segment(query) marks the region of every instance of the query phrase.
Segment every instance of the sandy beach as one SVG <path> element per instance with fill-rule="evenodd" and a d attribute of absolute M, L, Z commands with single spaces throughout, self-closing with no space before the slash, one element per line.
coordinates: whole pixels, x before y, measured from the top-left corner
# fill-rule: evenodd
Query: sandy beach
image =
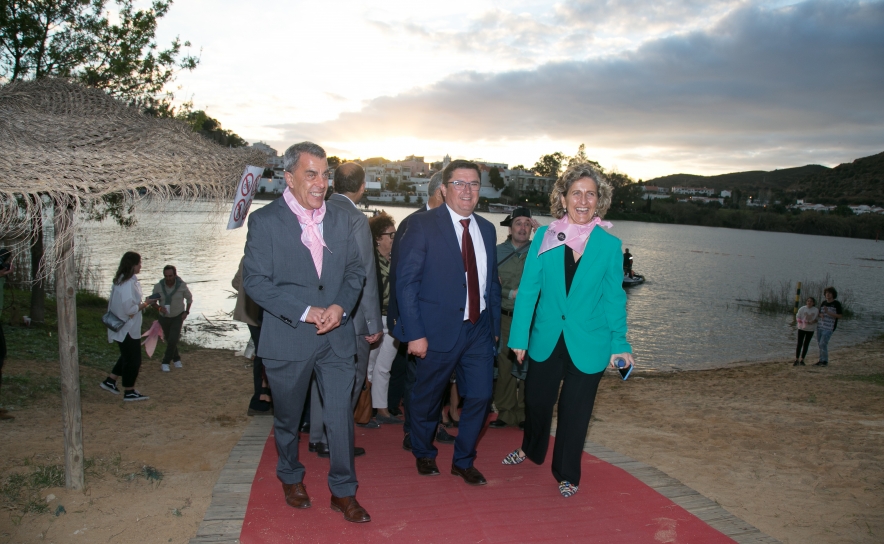
<path fill-rule="evenodd" d="M 612 375 L 603 379 L 589 439 L 662 470 L 715 501 L 734 514 L 785 543 L 878 543 L 884 538 L 884 338 L 850 348 L 834 349 L 829 368 L 792 367 L 791 359 L 706 371 L 636 374 L 625 384 Z M 250 419 L 245 414 L 250 387 L 250 362 L 227 351 L 201 350 L 188 352 L 183 369 L 161 374 L 157 360 L 146 360 L 137 387 L 152 400 L 129 404 L 97 387 L 104 374 L 92 368 L 81 367 L 84 439 L 88 467 L 85 494 L 60 488 L 20 487 L 15 501 L 9 495 L 15 475 L 32 475 L 37 467 L 64 464 L 60 400 L 57 393 L 41 396 L 14 412 L 16 420 L 0 422 L 0 472 L 3 484 L 0 543 L 56 542 L 185 543 L 194 536 L 211 499 L 211 490 L 229 454 Z M 58 376 L 58 364 L 11 360 L 4 369 L 4 375 Z M 30 500 L 32 511 L 40 504 L 45 512 L 22 512 Z M 476 465 L 498 461 L 480 458 Z"/>

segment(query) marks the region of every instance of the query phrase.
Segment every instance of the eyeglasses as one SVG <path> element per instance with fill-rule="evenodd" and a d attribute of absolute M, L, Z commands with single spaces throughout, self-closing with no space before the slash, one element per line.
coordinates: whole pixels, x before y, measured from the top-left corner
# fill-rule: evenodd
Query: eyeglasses
<path fill-rule="evenodd" d="M 383 233 L 379 235 L 379 238 L 385 236 L 389 236 L 391 240 L 393 240 L 395 236 L 396 232 L 394 230 L 393 232 Z"/>
<path fill-rule="evenodd" d="M 463 191 L 468 188 L 473 191 L 478 191 L 480 186 L 479 182 L 468 182 L 457 180 L 459 181 L 454 181 L 448 183 L 452 186 L 458 191 Z"/>

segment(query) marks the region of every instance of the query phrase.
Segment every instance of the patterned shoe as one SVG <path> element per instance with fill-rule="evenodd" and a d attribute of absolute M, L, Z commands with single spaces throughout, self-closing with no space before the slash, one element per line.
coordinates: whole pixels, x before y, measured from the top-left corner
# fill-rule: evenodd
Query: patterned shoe
<path fill-rule="evenodd" d="M 525 461 L 526 457 L 525 455 L 519 456 L 519 450 L 517 449 L 510 453 L 502 460 L 502 464 L 507 465 L 514 465 L 519 464 Z"/>
<path fill-rule="evenodd" d="M 576 486 L 567 481 L 560 481 L 559 484 L 559 490 L 562 496 L 566 498 L 570 497 L 576 494 L 578 490 L 578 486 Z"/>

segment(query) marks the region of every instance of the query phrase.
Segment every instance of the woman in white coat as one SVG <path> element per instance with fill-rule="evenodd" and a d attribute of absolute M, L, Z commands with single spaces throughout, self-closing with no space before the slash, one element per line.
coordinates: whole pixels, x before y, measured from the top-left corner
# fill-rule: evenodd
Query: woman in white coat
<path fill-rule="evenodd" d="M 146 400 L 150 397 L 141 394 L 134 388 L 141 364 L 141 345 L 142 311 L 155 301 L 142 301 L 142 290 L 136 274 L 141 271 L 141 256 L 134 252 L 126 252 L 123 256 L 113 281 L 108 310 L 127 323 L 117 332 L 108 329 L 108 342 L 117 342 L 120 350 L 120 356 L 112 371 L 104 381 L 99 384 L 101 388 L 114 394 L 119 394 L 121 390 L 117 387 L 116 379 L 121 376 L 124 393 L 123 400 L 128 401 Z"/>

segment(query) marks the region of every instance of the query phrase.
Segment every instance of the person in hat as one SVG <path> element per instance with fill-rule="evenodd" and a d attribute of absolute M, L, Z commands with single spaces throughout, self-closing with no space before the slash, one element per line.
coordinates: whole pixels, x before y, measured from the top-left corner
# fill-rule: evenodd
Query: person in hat
<path fill-rule="evenodd" d="M 492 399 L 498 411 L 497 419 L 488 425 L 492 428 L 503 428 L 507 426 L 523 426 L 525 417 L 524 394 L 524 384 L 525 372 L 522 364 L 518 363 L 514 353 L 507 345 L 515 301 L 531 239 L 531 234 L 538 227 L 538 223 L 532 218 L 530 208 L 518 207 L 499 224 L 510 228 L 507 240 L 497 246 L 496 251 L 499 275 L 502 289 L 501 314 L 501 335 L 497 359 L 498 375 Z"/>

